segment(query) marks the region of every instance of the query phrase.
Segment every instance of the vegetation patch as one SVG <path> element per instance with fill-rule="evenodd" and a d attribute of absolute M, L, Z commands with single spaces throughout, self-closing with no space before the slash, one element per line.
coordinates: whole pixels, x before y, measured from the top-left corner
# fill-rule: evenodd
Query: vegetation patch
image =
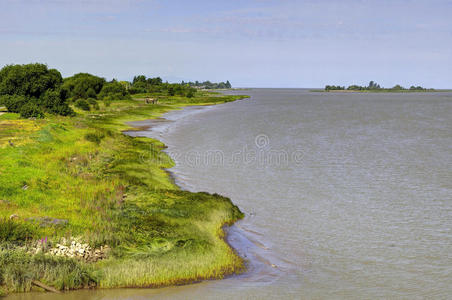
<path fill-rule="evenodd" d="M 77 113 L 70 115 L 55 114 L 43 104 L 38 105 L 44 110 L 44 119 L 22 119 L 18 113 L 9 112 L 0 116 L 0 266 L 0 288 L 2 293 L 28 291 L 32 288 L 32 282 L 37 281 L 60 290 L 97 286 L 101 288 L 162 286 L 189 282 L 202 279 L 218 278 L 243 270 L 243 262 L 224 241 L 222 227 L 244 217 L 239 209 L 227 198 L 214 194 L 180 191 L 164 170 L 174 164 L 162 150 L 165 146 L 157 140 L 145 138 L 132 138 L 121 133 L 129 128 L 125 122 L 154 118 L 165 112 L 186 105 L 201 105 L 221 103 L 243 98 L 243 96 L 223 96 L 198 90 L 191 95 L 172 95 L 164 83 L 158 83 L 160 91 L 156 92 L 124 97 L 119 97 L 118 85 L 128 87 L 123 83 L 109 85 L 106 81 L 84 74 L 63 81 L 57 89 L 66 90 L 68 107 Z M 87 255 L 65 255 L 80 250 L 94 252 L 107 246 L 110 251 L 103 251 L 100 259 L 79 259 Z M 63 238 L 67 240 L 78 239 L 83 247 L 68 245 L 61 247 Z M 75 102 L 84 98 L 91 110 L 77 109 Z M 141 97 L 159 97 L 158 105 L 146 103 Z M 96 100 L 107 97 L 107 102 Z M 89 79 L 87 84 L 79 77 Z"/>

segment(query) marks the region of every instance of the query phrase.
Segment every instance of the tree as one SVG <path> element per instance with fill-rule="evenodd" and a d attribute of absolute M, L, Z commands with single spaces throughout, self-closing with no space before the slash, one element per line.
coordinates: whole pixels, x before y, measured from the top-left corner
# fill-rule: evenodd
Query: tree
<path fill-rule="evenodd" d="M 115 80 L 112 80 L 112 81 L 105 84 L 104 85 L 101 91 L 98 96 L 99 99 L 118 100 L 130 99 L 130 95 L 128 91 L 125 87 L 125 86 Z"/>
<path fill-rule="evenodd" d="M 56 114 L 68 115 L 72 115 L 74 111 L 66 104 L 67 92 L 61 90 L 61 85 L 63 81 L 61 74 L 56 69 L 49 69 L 45 64 L 37 64 L 17 65 L 10 65 L 6 66 L 0 70 L 0 94 L 1 102 L 7 107 L 8 111 L 19 113 L 24 117 L 42 117 L 45 112 Z"/>
<path fill-rule="evenodd" d="M 78 73 L 71 77 L 65 78 L 62 88 L 67 91 L 68 97 L 74 99 L 85 98 L 96 98 L 98 93 L 100 92 L 106 82 L 105 79 L 88 73 Z"/>
<path fill-rule="evenodd" d="M 28 100 L 25 96 L 21 95 L 2 95 L 4 96 L 0 96 L 0 103 L 6 107 L 9 112 L 18 113 L 20 112 L 21 107 L 25 105 L 28 101 Z"/>
<path fill-rule="evenodd" d="M 20 114 L 22 118 L 42 118 L 44 117 L 44 113 L 41 107 L 39 107 L 36 103 L 32 102 L 27 102 L 26 104 L 22 106 L 20 110 Z"/>
<path fill-rule="evenodd" d="M 134 76 L 132 83 L 134 85 L 139 82 L 147 83 L 146 82 L 146 76 L 144 75 L 137 75 L 139 76 Z"/>
<path fill-rule="evenodd" d="M 189 88 L 189 89 L 186 96 L 189 98 L 193 98 L 195 96 L 196 90 L 195 88 Z"/>
<path fill-rule="evenodd" d="M 379 89 L 381 88 L 380 85 L 373 81 L 370 81 L 368 87 L 368 89 Z"/>
<path fill-rule="evenodd" d="M 28 97 L 32 97 L 39 98 L 46 90 L 58 88 L 62 82 L 62 76 L 56 69 L 48 69 L 47 65 L 35 63 L 37 64 L 19 65 L 10 65 L 6 66 L 0 70 L 0 95 L 22 95 Z"/>
<path fill-rule="evenodd" d="M 162 80 L 160 77 L 156 77 L 154 78 L 150 78 L 146 81 L 151 85 L 161 85 L 163 81 Z"/>
<path fill-rule="evenodd" d="M 404 90 L 405 88 L 398 84 L 396 85 L 391 89 L 394 90 Z"/>
<path fill-rule="evenodd" d="M 175 95 L 175 91 L 173 86 L 169 86 L 171 87 L 168 87 L 168 95 L 170 96 L 174 96 Z"/>
<path fill-rule="evenodd" d="M 40 99 L 41 106 L 47 111 L 51 113 L 66 116 L 71 116 L 75 115 L 74 111 L 68 106 L 66 99 L 60 94 L 65 93 L 60 90 L 55 91 L 53 90 L 48 90 Z"/>

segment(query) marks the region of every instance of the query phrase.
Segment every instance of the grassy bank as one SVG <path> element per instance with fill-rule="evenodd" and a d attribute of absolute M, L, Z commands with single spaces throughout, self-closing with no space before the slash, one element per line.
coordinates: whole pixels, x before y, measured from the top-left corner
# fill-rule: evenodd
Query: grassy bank
<path fill-rule="evenodd" d="M 164 169 L 173 166 L 173 161 L 161 151 L 165 145 L 154 139 L 128 137 L 120 132 L 129 128 L 124 122 L 155 118 L 168 111 L 186 105 L 204 105 L 221 103 L 243 98 L 239 96 L 226 96 L 210 93 L 197 93 L 195 98 L 176 96 L 159 97 L 159 104 L 148 104 L 138 100 L 124 100 L 100 102 L 97 110 L 88 112 L 78 110 L 75 117 L 50 116 L 39 120 L 20 119 L 17 114 L 5 113 L 0 116 L 0 293 L 29 291 L 33 288 L 32 281 L 38 281 L 62 290 L 90 287 L 155 287 L 189 282 L 202 279 L 219 278 L 243 269 L 243 262 L 223 240 L 223 225 L 233 223 L 244 215 L 226 198 L 215 194 L 182 192 L 173 183 Z M 64 238 L 69 241 L 73 236 L 95 248 L 108 245 L 110 249 L 107 258 L 91 263 L 77 258 L 49 256 L 48 251 Z"/>

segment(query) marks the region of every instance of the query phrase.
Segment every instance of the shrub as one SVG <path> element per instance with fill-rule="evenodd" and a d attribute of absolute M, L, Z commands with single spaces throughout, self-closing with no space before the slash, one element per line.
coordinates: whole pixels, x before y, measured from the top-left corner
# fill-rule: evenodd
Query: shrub
<path fill-rule="evenodd" d="M 111 82 L 109 82 L 104 85 L 98 97 L 100 99 L 108 99 L 121 100 L 130 99 L 130 95 L 124 85 L 114 80 Z"/>
<path fill-rule="evenodd" d="M 0 103 L 6 107 L 9 112 L 18 113 L 19 113 L 22 106 L 27 103 L 27 99 L 23 96 L 19 95 L 5 95 L 0 97 Z"/>
<path fill-rule="evenodd" d="M 105 136 L 101 133 L 95 132 L 97 133 L 89 133 L 85 134 L 85 139 L 88 141 L 98 144 L 100 144 L 100 143 Z"/>
<path fill-rule="evenodd" d="M 92 98 L 88 98 L 87 101 L 90 105 L 96 105 L 97 103 L 96 99 Z"/>
<path fill-rule="evenodd" d="M 190 89 L 187 93 L 186 97 L 187 96 L 189 98 L 193 98 L 195 94 L 196 90 L 194 89 Z"/>
<path fill-rule="evenodd" d="M 2 218 L 4 219 L 0 219 L 0 242 L 5 242 L 22 243 L 33 238 L 36 234 L 36 228 L 30 223 Z"/>
<path fill-rule="evenodd" d="M 105 83 L 105 79 L 100 77 L 95 76 L 87 73 L 80 73 L 65 79 L 64 78 L 63 89 L 67 91 L 68 96 L 74 99 L 87 98 L 91 97 L 95 99 L 97 95 L 101 90 Z"/>
<path fill-rule="evenodd" d="M 80 99 L 76 101 L 75 104 L 76 107 L 81 109 L 85 111 L 90 111 L 90 107 L 89 103 L 85 100 L 84 99 Z"/>
<path fill-rule="evenodd" d="M 74 111 L 70 108 L 66 101 L 65 95 L 63 90 L 49 90 L 41 97 L 40 102 L 44 109 L 50 113 L 57 114 L 65 116 L 71 116 L 75 115 Z"/>
<path fill-rule="evenodd" d="M 33 102 L 27 102 L 26 104 L 22 106 L 20 110 L 20 114 L 22 118 L 42 118 L 44 117 L 44 113 L 42 109 Z"/>

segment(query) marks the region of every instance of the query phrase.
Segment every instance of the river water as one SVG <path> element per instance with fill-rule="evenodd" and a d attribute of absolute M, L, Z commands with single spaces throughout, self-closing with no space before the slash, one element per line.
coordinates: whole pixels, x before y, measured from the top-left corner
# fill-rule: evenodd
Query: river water
<path fill-rule="evenodd" d="M 158 138 L 168 145 L 167 151 L 177 162 L 171 171 L 182 188 L 194 191 L 216 192 L 229 197 L 246 213 L 245 219 L 229 229 L 229 241 L 249 262 L 248 273 L 218 281 L 208 281 L 192 285 L 153 290 L 145 289 L 132 289 L 104 291 L 80 291 L 66 295 L 67 299 L 352 299 L 394 298 L 399 299 L 450 298 L 452 294 L 452 93 L 323 93 L 297 89 L 254 89 L 232 92 L 252 95 L 250 99 L 209 107 L 194 107 L 168 113 L 164 122 L 141 122 L 153 127 L 137 134 Z M 27 299 L 27 294 L 15 298 Z"/>

